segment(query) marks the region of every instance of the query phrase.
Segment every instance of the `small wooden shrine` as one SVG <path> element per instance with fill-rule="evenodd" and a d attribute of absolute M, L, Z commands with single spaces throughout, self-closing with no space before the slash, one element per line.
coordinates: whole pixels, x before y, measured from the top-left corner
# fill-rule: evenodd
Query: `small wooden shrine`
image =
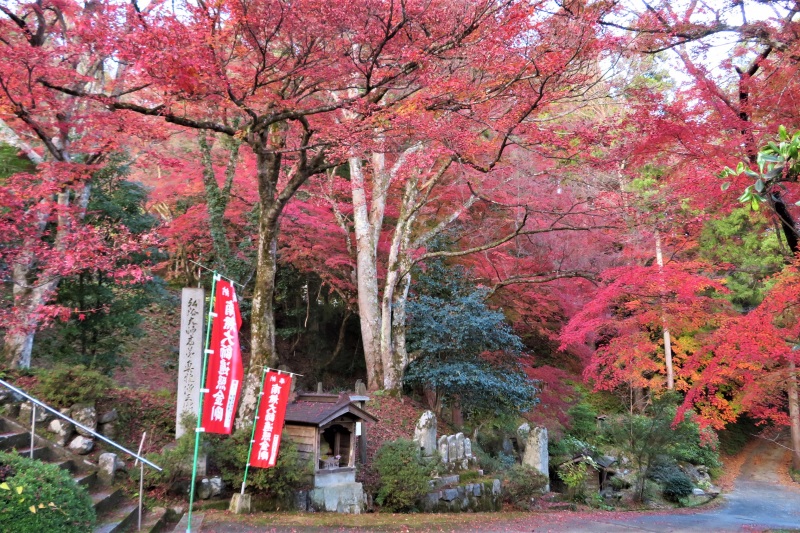
<path fill-rule="evenodd" d="M 351 393 L 332 394 L 320 393 L 299 393 L 287 407 L 283 434 L 295 442 L 301 457 L 312 460 L 315 466 L 314 479 L 314 487 L 322 487 L 355 482 L 356 449 L 366 450 L 364 422 L 377 422 L 376 418 L 364 410 L 363 405 L 368 397 Z"/>

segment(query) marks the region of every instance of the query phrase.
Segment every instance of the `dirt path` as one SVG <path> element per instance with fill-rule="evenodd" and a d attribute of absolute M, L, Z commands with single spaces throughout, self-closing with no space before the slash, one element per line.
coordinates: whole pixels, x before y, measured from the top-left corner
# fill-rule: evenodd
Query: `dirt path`
<path fill-rule="evenodd" d="M 749 446 L 732 491 L 724 496 L 725 502 L 716 507 L 697 511 L 687 510 L 653 513 L 596 512 L 588 513 L 534 513 L 451 515 L 371 515 L 356 517 L 321 515 L 276 514 L 248 517 L 244 523 L 222 512 L 208 513 L 201 529 L 202 533 L 298 532 L 355 531 L 509 532 L 522 533 L 571 532 L 603 533 L 639 531 L 652 532 L 690 532 L 707 533 L 776 530 L 800 530 L 800 486 L 791 482 L 786 473 L 790 459 L 790 452 L 774 443 L 762 440 Z"/>

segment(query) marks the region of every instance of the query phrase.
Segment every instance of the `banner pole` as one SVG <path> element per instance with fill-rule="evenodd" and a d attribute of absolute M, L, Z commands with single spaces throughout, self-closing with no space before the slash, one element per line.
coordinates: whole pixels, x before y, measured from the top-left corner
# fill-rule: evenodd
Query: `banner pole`
<path fill-rule="evenodd" d="M 205 386 L 209 347 L 213 321 L 215 316 L 214 311 L 216 283 L 219 277 L 214 271 L 210 298 L 205 345 L 203 353 L 203 362 L 201 374 L 200 389 L 196 430 L 191 483 L 189 490 L 190 494 L 190 503 L 188 511 L 187 526 L 186 532 L 191 533 L 191 521 L 196 479 L 200 439 L 200 435 L 203 430 L 201 426 L 202 422 L 203 405 L 205 392 Z"/>
<path fill-rule="evenodd" d="M 241 494 L 244 495 L 246 481 L 249 469 L 255 433 L 261 401 L 264 394 L 264 382 L 268 368 L 266 367 L 262 371 L 261 386 L 261 390 L 258 397 L 257 402 L 251 435 L 248 453 L 241 490 Z"/>

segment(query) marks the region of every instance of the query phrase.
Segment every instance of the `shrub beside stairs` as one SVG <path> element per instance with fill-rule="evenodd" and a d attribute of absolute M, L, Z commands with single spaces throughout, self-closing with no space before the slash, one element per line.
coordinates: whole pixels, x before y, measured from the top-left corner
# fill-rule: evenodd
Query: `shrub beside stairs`
<path fill-rule="evenodd" d="M 92 499 L 97 517 L 94 533 L 137 532 L 138 518 L 138 500 L 127 497 L 121 488 L 104 484 L 100 479 L 97 466 L 36 434 L 34 441 L 33 457 L 44 462 L 55 464 L 69 472 L 77 483 L 86 487 Z M 31 430 L 8 418 L 0 417 L 0 450 L 7 451 L 16 450 L 21 456 L 30 457 Z M 143 509 L 142 527 L 141 531 L 151 533 L 165 531 L 169 510 L 162 508 L 154 508 L 150 510 Z"/>

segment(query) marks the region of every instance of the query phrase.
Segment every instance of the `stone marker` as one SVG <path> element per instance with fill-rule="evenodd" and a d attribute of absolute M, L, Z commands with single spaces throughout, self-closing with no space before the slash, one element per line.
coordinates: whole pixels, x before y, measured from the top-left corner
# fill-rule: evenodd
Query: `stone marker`
<path fill-rule="evenodd" d="M 459 461 L 463 460 L 465 456 L 465 447 L 464 440 L 465 438 L 463 433 L 460 432 L 455 435 L 456 443 L 456 450 L 457 454 L 456 456 L 456 460 Z"/>
<path fill-rule="evenodd" d="M 181 320 L 176 418 L 176 439 L 183 435 L 188 430 L 182 426 L 182 418 L 187 414 L 196 415 L 198 411 L 204 343 L 203 318 L 204 312 L 204 288 L 183 288 L 181 298 Z"/>
<path fill-rule="evenodd" d="M 525 451 L 521 463 L 531 466 L 549 478 L 548 434 L 546 428 L 542 427 L 536 427 L 528 432 L 527 438 L 525 444 Z M 549 492 L 549 483 L 545 488 L 545 492 Z"/>
<path fill-rule="evenodd" d="M 456 436 L 454 435 L 447 436 L 448 456 L 448 462 L 455 462 L 458 458 L 457 446 L 456 441 Z"/>
<path fill-rule="evenodd" d="M 449 462 L 449 456 L 448 449 L 447 436 L 442 435 L 438 440 L 437 445 L 442 461 L 445 463 Z"/>
<path fill-rule="evenodd" d="M 414 440 L 420 447 L 423 457 L 430 457 L 434 455 L 437 447 L 436 437 L 437 429 L 437 419 L 433 412 L 428 410 L 423 413 L 417 423 L 415 429 Z"/>
<path fill-rule="evenodd" d="M 473 457 L 471 445 L 471 441 L 469 438 L 465 438 L 464 441 L 464 457 L 468 459 L 470 459 Z"/>
<path fill-rule="evenodd" d="M 113 483 L 117 468 L 117 455 L 114 453 L 107 452 L 100 455 L 98 459 L 98 476 L 100 480 L 104 485 L 109 486 L 113 484 Z"/>

